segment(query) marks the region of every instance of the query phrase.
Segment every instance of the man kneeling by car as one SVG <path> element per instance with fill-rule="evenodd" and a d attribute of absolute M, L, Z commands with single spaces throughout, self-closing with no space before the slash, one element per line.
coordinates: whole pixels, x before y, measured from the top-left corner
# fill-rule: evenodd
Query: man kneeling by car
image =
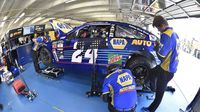
<path fill-rule="evenodd" d="M 111 65 L 107 68 L 108 72 L 108 74 L 105 79 L 103 84 L 102 95 L 103 101 L 108 102 L 108 108 L 110 112 L 135 112 L 136 105 L 137 99 L 137 95 L 135 87 L 136 86 L 135 81 L 130 70 L 126 69 L 120 69 L 120 66 L 118 65 L 113 65 L 115 64 Z"/>

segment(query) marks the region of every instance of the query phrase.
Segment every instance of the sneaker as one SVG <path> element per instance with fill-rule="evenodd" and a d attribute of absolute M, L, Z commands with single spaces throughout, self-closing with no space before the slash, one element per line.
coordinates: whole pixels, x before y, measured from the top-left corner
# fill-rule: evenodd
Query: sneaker
<path fill-rule="evenodd" d="M 148 107 L 144 107 L 140 110 L 142 110 L 142 112 L 150 112 L 148 109 Z"/>
<path fill-rule="evenodd" d="M 3 106 L 4 105 L 0 104 L 0 110 L 3 110 Z"/>
<path fill-rule="evenodd" d="M 146 96 L 147 100 L 154 100 L 155 99 L 155 95 L 153 93 L 152 95 L 148 95 Z"/>

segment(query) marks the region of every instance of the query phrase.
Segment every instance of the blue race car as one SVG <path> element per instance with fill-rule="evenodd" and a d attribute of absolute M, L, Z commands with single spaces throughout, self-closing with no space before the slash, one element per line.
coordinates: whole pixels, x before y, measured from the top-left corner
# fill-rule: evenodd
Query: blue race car
<path fill-rule="evenodd" d="M 130 69 L 136 79 L 136 83 L 139 85 L 143 83 L 145 79 L 148 75 L 150 69 L 156 66 L 159 61 L 154 50 L 155 42 L 157 39 L 157 37 L 151 33 L 137 26 L 126 23 L 109 21 L 104 21 L 102 22 L 89 22 L 82 25 L 74 28 L 66 33 L 63 37 L 57 40 L 46 43 L 46 46 L 43 46 L 40 50 L 40 58 L 43 63 L 47 66 L 56 66 L 65 67 L 69 65 L 75 64 L 80 67 L 80 66 L 85 67 L 95 64 L 98 72 L 102 72 L 104 68 L 110 64 L 121 64 Z"/>

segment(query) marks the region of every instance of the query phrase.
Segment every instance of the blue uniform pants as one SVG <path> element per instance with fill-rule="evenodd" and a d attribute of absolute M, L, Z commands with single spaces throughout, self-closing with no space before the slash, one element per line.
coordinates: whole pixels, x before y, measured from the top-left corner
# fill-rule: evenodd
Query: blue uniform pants
<path fill-rule="evenodd" d="M 156 93 L 154 101 L 152 102 L 148 109 L 149 109 L 150 112 L 155 112 L 155 111 L 160 104 L 162 100 L 163 96 L 167 86 L 168 82 L 173 78 L 174 74 L 175 73 L 171 73 L 164 70 L 159 66 L 157 66 L 154 70 L 156 71 L 152 72 L 156 74 L 152 74 L 153 78 L 153 79 L 157 80 L 155 85 L 156 85 L 155 91 Z"/>
<path fill-rule="evenodd" d="M 33 61 L 34 67 L 36 72 L 39 73 L 41 72 L 39 65 L 39 63 L 38 59 L 39 55 L 38 51 L 34 51 L 34 49 L 32 53 L 33 53 L 32 59 L 33 57 Z"/>

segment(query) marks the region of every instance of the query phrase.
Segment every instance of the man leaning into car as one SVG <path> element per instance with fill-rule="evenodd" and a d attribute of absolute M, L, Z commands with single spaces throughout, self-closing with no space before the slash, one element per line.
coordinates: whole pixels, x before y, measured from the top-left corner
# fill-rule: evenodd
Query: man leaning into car
<path fill-rule="evenodd" d="M 39 52 L 38 51 L 40 47 L 40 44 L 43 43 L 44 39 L 43 40 L 43 36 L 36 35 L 32 40 L 34 43 L 32 50 L 33 50 L 33 52 L 32 56 L 33 54 L 32 59 L 33 57 L 33 62 L 35 70 L 37 73 L 41 73 L 41 70 L 39 66 L 39 60 L 38 62 Z"/>
<path fill-rule="evenodd" d="M 179 40 L 178 35 L 174 32 L 172 28 L 168 26 L 168 22 L 161 16 L 155 16 L 153 22 L 153 27 L 156 27 L 161 33 L 161 37 L 159 42 L 157 42 L 157 46 L 155 48 L 157 54 L 159 59 L 161 60 L 161 64 L 156 66 L 157 67 L 153 69 L 157 72 L 153 72 L 156 73 L 151 75 L 155 78 L 152 79 L 157 79 L 156 84 L 155 83 L 156 87 L 155 93 L 156 92 L 155 98 L 154 100 L 149 107 L 144 107 L 142 108 L 143 112 L 155 112 L 156 108 L 157 109 L 161 102 L 166 88 L 169 81 L 173 78 L 174 74 L 177 70 L 178 62 L 179 64 L 178 58 Z"/>

